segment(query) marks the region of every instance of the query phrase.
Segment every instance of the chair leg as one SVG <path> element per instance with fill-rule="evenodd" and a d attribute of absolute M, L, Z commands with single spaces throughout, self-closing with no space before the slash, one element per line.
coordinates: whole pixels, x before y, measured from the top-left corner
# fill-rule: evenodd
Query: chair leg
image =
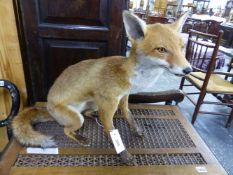
<path fill-rule="evenodd" d="M 229 128 L 231 125 L 231 123 L 233 119 L 233 107 L 230 114 L 230 115 L 226 124 L 226 128 Z"/>
<path fill-rule="evenodd" d="M 182 77 L 179 88 L 181 91 L 183 88 L 184 83 L 185 81 L 185 77 Z M 178 105 L 179 102 L 174 103 L 177 105 Z"/>
<path fill-rule="evenodd" d="M 167 101 L 166 100 L 165 105 L 172 105 L 172 101 Z M 176 103 L 178 103 L 177 101 Z"/>
<path fill-rule="evenodd" d="M 192 117 L 192 124 L 194 124 L 197 118 L 198 113 L 202 103 L 203 103 L 203 100 L 206 94 L 206 92 L 204 91 L 200 93 L 196 106 Z"/>
<path fill-rule="evenodd" d="M 229 65 L 227 72 L 230 72 L 232 68 L 233 61 L 233 57 L 232 57 L 230 62 Z M 226 81 L 228 79 L 228 75 L 226 75 L 225 78 Z"/>
<path fill-rule="evenodd" d="M 181 82 L 179 88 L 181 91 L 183 88 L 183 86 L 185 81 L 185 77 L 182 77 Z"/>

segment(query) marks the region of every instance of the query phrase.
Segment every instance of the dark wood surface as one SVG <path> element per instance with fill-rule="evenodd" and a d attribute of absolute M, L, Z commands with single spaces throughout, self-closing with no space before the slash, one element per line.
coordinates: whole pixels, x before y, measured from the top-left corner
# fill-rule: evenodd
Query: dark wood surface
<path fill-rule="evenodd" d="M 130 94 L 129 99 L 129 103 L 135 104 L 140 103 L 150 103 L 165 102 L 166 104 L 169 103 L 171 104 L 174 100 L 177 103 L 182 102 L 184 98 L 184 94 L 179 90 L 167 90 L 169 91 L 152 92 L 147 92 L 134 94 Z"/>
<path fill-rule="evenodd" d="M 29 103 L 33 103 L 37 101 L 45 101 L 48 90 L 56 78 L 66 67 L 70 65 L 86 59 L 94 59 L 105 56 L 116 55 L 124 55 L 125 47 L 125 37 L 122 19 L 122 10 L 127 9 L 127 0 L 61 0 L 57 1 L 41 0 L 30 0 L 26 1 L 22 0 L 14 0 L 15 11 L 21 45 L 26 82 L 28 91 Z"/>
<path fill-rule="evenodd" d="M 221 30 L 225 31 L 224 32 L 224 36 L 223 37 L 224 43 L 223 43 L 225 47 L 233 47 L 233 23 L 222 23 L 220 26 Z"/>
<path fill-rule="evenodd" d="M 200 174 L 196 169 L 196 167 L 205 167 L 207 171 L 203 174 L 210 175 L 226 175 L 226 173 L 208 148 L 197 133 L 193 128 L 189 121 L 184 117 L 182 115 L 179 110 L 176 106 L 166 106 L 144 105 L 138 104 L 140 105 L 130 105 L 130 109 L 148 109 L 165 110 L 169 110 L 173 111 L 174 115 L 172 116 L 156 116 L 160 119 L 166 119 L 179 120 L 182 126 L 194 143 L 196 147 L 182 148 L 164 148 L 144 149 L 132 148 L 128 150 L 133 154 L 157 154 L 163 153 L 167 154 L 172 153 L 172 154 L 183 153 L 200 153 L 207 164 L 201 165 L 162 165 L 140 166 L 97 166 L 99 167 L 94 166 L 84 167 L 86 166 L 76 167 L 69 166 L 67 167 L 20 167 L 12 166 L 17 158 L 18 154 L 26 154 L 26 150 L 13 140 L 11 142 L 8 146 L 4 153 L 0 162 L 0 174 L 3 175 L 7 174 L 16 175 L 27 175 L 35 174 L 33 175 L 61 174 L 59 175 L 67 174 L 71 175 L 76 174 L 93 174 L 97 175 L 106 174 L 121 174 L 148 175 L 150 174 L 163 175 L 167 174 L 172 175 L 196 175 Z M 89 154 L 87 155 L 96 154 L 113 154 L 115 150 L 111 149 L 75 148 L 59 148 L 59 155 L 66 155 Z M 143 117 L 147 117 L 151 118 L 155 116 L 140 116 Z"/>
<path fill-rule="evenodd" d="M 160 23 L 164 24 L 168 24 L 169 22 L 168 23 L 169 19 L 170 18 L 165 17 L 155 16 L 148 16 L 146 20 L 148 24 Z"/>

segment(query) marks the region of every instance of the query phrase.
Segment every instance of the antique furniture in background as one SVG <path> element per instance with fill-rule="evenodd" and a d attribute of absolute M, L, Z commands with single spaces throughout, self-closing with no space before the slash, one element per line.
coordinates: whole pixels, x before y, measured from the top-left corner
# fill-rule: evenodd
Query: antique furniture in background
<path fill-rule="evenodd" d="M 147 24 L 161 23 L 165 24 L 169 23 L 169 18 L 157 16 L 147 16 L 147 20 L 146 18 Z"/>
<path fill-rule="evenodd" d="M 106 56 L 115 55 L 124 55 L 126 47 L 126 39 L 123 26 L 122 17 L 122 11 L 127 8 L 128 0 L 112 0 L 111 2 L 103 0 L 95 1 L 88 0 L 72 1 L 61 0 L 57 1 L 39 0 L 30 0 L 26 1 L 22 0 L 14 0 L 15 4 L 15 12 L 17 17 L 18 29 L 22 51 L 25 76 L 27 87 L 29 104 L 33 104 L 37 101 L 46 101 L 46 97 L 49 89 L 58 75 L 68 66 L 86 59 L 93 59 Z"/>
<path fill-rule="evenodd" d="M 216 35 L 218 35 L 218 33 L 220 30 L 220 26 L 221 22 L 213 20 L 205 20 L 205 26 L 206 30 L 203 32 L 206 33 Z"/>
<path fill-rule="evenodd" d="M 183 32 L 187 33 L 189 29 L 193 29 L 202 32 L 217 35 L 221 27 L 220 25 L 226 20 L 223 18 L 213 16 L 205 15 L 197 15 L 195 14 L 193 15 L 187 19 L 183 28 Z"/>
<path fill-rule="evenodd" d="M 167 15 L 175 17 L 179 17 L 181 15 L 182 11 L 181 12 L 179 8 L 178 10 L 179 5 L 176 3 L 169 3 L 167 4 L 166 15 Z M 194 12 L 196 7 L 192 4 L 188 4 L 186 5 L 181 5 L 181 6 L 184 12 L 185 11 L 190 11 L 188 12 L 192 13 Z"/>
<path fill-rule="evenodd" d="M 224 15 L 222 16 L 227 17 L 231 16 L 230 15 L 230 13 L 233 8 L 233 0 L 228 0 L 225 7 Z"/>
<path fill-rule="evenodd" d="M 214 20 L 206 20 L 200 21 L 202 20 L 198 20 L 190 19 L 192 20 L 186 22 L 189 24 L 191 24 L 191 28 L 194 30 L 200 31 L 201 32 L 210 34 L 217 35 L 220 29 L 220 24 L 222 23 Z"/>
<path fill-rule="evenodd" d="M 199 31 L 190 30 L 188 42 L 186 50 L 186 57 L 192 66 L 195 71 L 182 78 L 180 86 L 180 89 L 183 89 L 183 86 L 195 86 L 200 92 L 193 92 L 185 93 L 187 98 L 195 105 L 195 109 L 192 117 L 192 121 L 193 125 L 196 120 L 198 113 L 205 114 L 211 114 L 224 116 L 228 116 L 228 120 L 225 127 L 230 127 L 231 122 L 233 118 L 233 104 L 221 102 L 205 101 L 204 100 L 206 93 L 211 94 L 217 97 L 220 95 L 229 94 L 233 94 L 233 86 L 230 82 L 225 80 L 218 75 L 227 75 L 232 76 L 232 74 L 225 72 L 220 72 L 214 71 L 215 69 L 216 58 L 220 43 L 223 33 L 221 30 L 218 35 L 219 36 L 198 32 Z M 229 106 L 231 110 L 230 114 L 226 113 L 209 111 L 204 111 L 200 110 L 200 106 L 204 104 L 213 105 L 222 105 Z M 212 50 L 212 53 L 210 57 L 210 61 L 205 62 L 208 58 L 207 54 L 208 50 Z M 198 98 L 197 103 L 189 96 L 198 94 Z M 187 81 L 191 83 L 190 85 L 184 84 L 185 80 L 189 80 Z"/>
<path fill-rule="evenodd" d="M 223 42 L 224 47 L 233 47 L 233 23 L 223 23 L 220 25 L 220 29 L 224 31 Z"/>
<path fill-rule="evenodd" d="M 208 11 L 206 11 L 208 8 L 210 1 L 211 0 L 193 0 L 193 5 L 196 6 L 197 9 L 196 10 L 202 13 L 206 13 Z"/>
<path fill-rule="evenodd" d="M 192 14 L 190 18 L 193 19 L 204 21 L 207 20 L 213 20 L 219 22 L 224 22 L 227 20 L 224 18 L 216 16 L 204 15 L 196 14 Z"/>
<path fill-rule="evenodd" d="M 158 17 L 159 16 L 165 16 L 166 15 L 167 1 L 168 0 L 156 0 L 154 6 L 154 10 Z"/>

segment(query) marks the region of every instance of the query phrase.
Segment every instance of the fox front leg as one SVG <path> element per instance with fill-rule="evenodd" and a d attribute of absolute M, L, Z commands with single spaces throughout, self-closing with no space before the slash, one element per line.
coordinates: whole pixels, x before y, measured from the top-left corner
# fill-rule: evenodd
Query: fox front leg
<path fill-rule="evenodd" d="M 129 124 L 131 129 L 136 136 L 143 137 L 144 135 L 144 133 L 142 129 L 140 129 L 140 126 L 139 128 L 131 113 L 129 109 L 128 108 L 128 96 L 124 96 L 121 100 L 118 107 L 122 112 L 124 117 L 128 122 Z"/>
<path fill-rule="evenodd" d="M 106 100 L 101 99 L 100 103 L 97 102 L 99 114 L 100 119 L 102 124 L 104 128 L 105 133 L 110 137 L 111 137 L 110 131 L 111 133 L 115 128 L 113 124 L 113 117 L 116 110 L 118 106 L 118 99 L 104 99 Z M 133 157 L 127 150 L 128 149 L 124 149 L 123 151 L 119 153 L 120 156 L 122 160 L 122 162 L 128 165 L 136 165 L 136 161 Z"/>

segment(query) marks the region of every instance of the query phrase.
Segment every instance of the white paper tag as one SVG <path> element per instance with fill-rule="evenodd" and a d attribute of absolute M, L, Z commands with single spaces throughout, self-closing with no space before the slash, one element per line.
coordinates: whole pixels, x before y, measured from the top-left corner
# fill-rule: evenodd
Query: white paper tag
<path fill-rule="evenodd" d="M 42 148 L 28 147 L 26 150 L 28 154 L 59 154 L 58 148 Z"/>
<path fill-rule="evenodd" d="M 3 87 L 4 85 L 4 81 L 0 81 L 0 87 Z"/>
<path fill-rule="evenodd" d="M 196 167 L 197 172 L 200 173 L 207 173 L 208 172 L 206 168 L 204 167 Z"/>
<path fill-rule="evenodd" d="M 113 144 L 117 153 L 118 154 L 125 150 L 125 147 L 123 143 L 118 130 L 116 129 L 115 129 L 111 131 L 110 134 Z"/>

